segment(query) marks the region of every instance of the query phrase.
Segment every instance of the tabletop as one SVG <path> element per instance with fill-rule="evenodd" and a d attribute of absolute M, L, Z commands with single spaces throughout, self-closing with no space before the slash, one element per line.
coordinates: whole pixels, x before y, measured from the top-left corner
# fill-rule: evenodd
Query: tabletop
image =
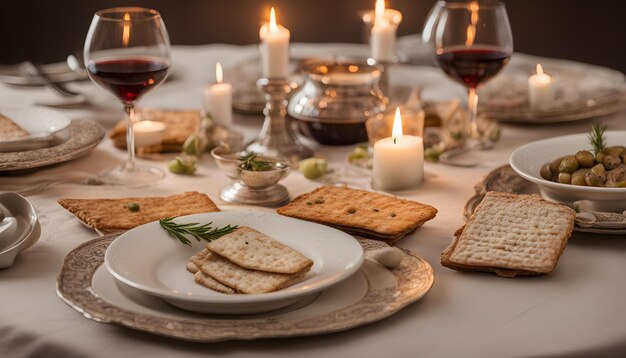
<path fill-rule="evenodd" d="M 476 168 L 457 168 L 434 163 L 425 163 L 426 181 L 418 188 L 397 195 L 432 205 L 438 209 L 437 217 L 399 242 L 398 246 L 410 249 L 428 261 L 434 268 L 435 284 L 424 298 L 385 320 L 348 331 L 312 337 L 208 344 L 187 343 L 88 320 L 63 302 L 55 292 L 56 276 L 66 254 L 78 245 L 98 236 L 57 204 L 57 199 L 164 195 L 178 193 L 183 189 L 207 193 L 223 211 L 243 208 L 219 200 L 219 190 L 229 183 L 208 155 L 201 157 L 196 176 L 179 176 L 167 172 L 166 160 L 149 161 L 168 173 L 166 178 L 155 185 L 138 189 L 80 185 L 63 182 L 63 178 L 97 173 L 124 160 L 125 152 L 115 148 L 107 138 L 90 154 L 68 163 L 41 170 L 24 177 L 0 177 L 0 190 L 7 190 L 43 180 L 61 180 L 28 197 L 38 212 L 42 228 L 42 237 L 35 246 L 20 255 L 13 267 L 0 271 L 0 357 L 142 356 L 161 357 L 206 356 L 253 357 L 350 357 L 479 356 L 483 357 L 582 356 L 613 356 L 626 353 L 626 289 L 622 275 L 626 270 L 626 237 L 574 233 L 555 271 L 549 276 L 508 279 L 489 274 L 463 273 L 444 268 L 439 262 L 441 253 L 451 242 L 454 231 L 464 223 L 462 212 L 464 204 L 474 193 L 474 185 L 491 170 L 506 163 L 514 148 L 531 141 L 561 135 L 587 132 L 591 124 L 590 120 L 561 124 L 523 125 L 503 125 L 502 137 L 493 150 L 487 152 L 487 161 Z M 173 47 L 173 79 L 146 96 L 139 105 L 154 108 L 200 109 L 202 89 L 211 80 L 215 62 L 220 61 L 226 68 L 258 55 L 258 46 L 207 45 L 194 47 L 178 46 Z M 424 99 L 464 98 L 464 89 L 445 77 L 438 68 L 403 64 L 391 70 L 391 83 L 422 87 Z M 89 94 L 99 105 L 98 109 L 64 110 L 68 118 L 91 118 L 109 129 L 122 118 L 122 109 L 116 100 L 90 82 L 72 84 L 73 88 Z M 46 88 L 7 87 L 0 87 L 0 105 L 29 105 L 38 101 L 54 99 L 52 91 Z M 366 46 L 346 44 L 293 44 L 291 51 L 294 56 L 353 53 L 366 53 Z M 293 171 L 283 182 L 293 198 L 320 185 Z M 251 140 L 262 124 L 261 116 L 234 115 L 234 128 Z M 310 143 L 317 153 L 341 166 L 352 147 L 319 146 Z M 610 129 L 626 129 L 626 115 L 624 111 L 602 119 Z M 274 211 L 270 207 L 252 210 Z"/>

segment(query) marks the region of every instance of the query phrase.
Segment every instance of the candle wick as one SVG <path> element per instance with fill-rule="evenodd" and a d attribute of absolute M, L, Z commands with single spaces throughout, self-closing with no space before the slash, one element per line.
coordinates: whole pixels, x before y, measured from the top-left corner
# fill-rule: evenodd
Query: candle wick
<path fill-rule="evenodd" d="M 392 138 L 394 139 L 394 144 L 396 144 L 397 138 L 396 137 Z"/>

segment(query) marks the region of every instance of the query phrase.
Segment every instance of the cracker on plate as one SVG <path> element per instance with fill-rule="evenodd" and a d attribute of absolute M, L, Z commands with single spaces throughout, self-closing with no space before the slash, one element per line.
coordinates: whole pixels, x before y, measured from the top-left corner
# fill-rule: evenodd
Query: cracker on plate
<path fill-rule="evenodd" d="M 240 227 L 232 232 L 208 243 L 207 248 L 211 251 L 245 268 L 269 272 L 293 274 L 309 268 L 313 265 L 313 261 L 305 256 L 301 253 L 278 241 L 260 232 L 248 227 Z"/>
<path fill-rule="evenodd" d="M 313 191 L 299 196 L 287 205 L 277 210 L 279 214 L 328 225 L 334 227 L 351 234 L 384 241 L 391 244 L 396 242 L 404 236 L 436 216 L 437 210 L 432 206 L 387 195 L 345 187 L 329 186 L 323 186 Z"/>
<path fill-rule="evenodd" d="M 137 197 L 113 199 L 62 199 L 58 201 L 60 205 L 72 213 L 89 226 L 107 232 L 128 230 L 140 225 L 168 217 L 173 217 L 191 214 L 220 211 L 213 201 L 205 194 L 193 191 L 165 197 Z M 139 210 L 135 212 L 128 210 L 127 204 L 135 203 L 139 205 Z"/>
<path fill-rule="evenodd" d="M 442 254 L 441 259 L 442 265 L 457 270 L 495 272 L 498 276 L 511 277 L 518 275 L 530 275 L 549 274 L 554 270 L 571 234 L 574 225 L 575 211 L 563 205 L 546 201 L 535 195 L 521 195 L 493 192 L 488 192 L 460 233 Z"/>
<path fill-rule="evenodd" d="M 143 153 L 174 152 L 179 152 L 187 138 L 198 131 L 201 121 L 201 116 L 200 112 L 196 110 L 184 111 L 170 111 L 141 109 L 137 109 L 136 113 L 140 120 L 150 120 L 162 122 L 167 125 L 160 145 L 159 144 L 143 148 Z M 122 149 L 126 149 L 126 120 L 122 120 L 110 131 L 109 136 L 115 146 Z"/>
<path fill-rule="evenodd" d="M 292 274 L 275 273 L 248 269 L 240 266 L 216 254 L 211 252 L 202 259 L 196 262 L 202 273 L 239 292 L 249 294 L 266 293 L 276 291 L 289 286 L 301 280 L 309 269 L 309 267 L 299 272 Z"/>
<path fill-rule="evenodd" d="M 0 113 L 0 139 L 1 141 L 17 139 L 29 134 L 18 125 L 10 119 Z"/>

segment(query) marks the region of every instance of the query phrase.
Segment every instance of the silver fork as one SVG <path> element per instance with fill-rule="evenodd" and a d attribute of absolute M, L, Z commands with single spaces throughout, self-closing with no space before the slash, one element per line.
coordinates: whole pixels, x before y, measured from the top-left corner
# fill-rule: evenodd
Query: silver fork
<path fill-rule="evenodd" d="M 70 90 L 64 85 L 60 83 L 54 81 L 44 72 L 40 66 L 35 64 L 31 62 L 26 62 L 26 70 L 29 75 L 33 77 L 38 77 L 44 81 L 47 85 L 56 91 L 60 94 L 65 97 L 70 97 L 83 96 L 75 91 Z"/>

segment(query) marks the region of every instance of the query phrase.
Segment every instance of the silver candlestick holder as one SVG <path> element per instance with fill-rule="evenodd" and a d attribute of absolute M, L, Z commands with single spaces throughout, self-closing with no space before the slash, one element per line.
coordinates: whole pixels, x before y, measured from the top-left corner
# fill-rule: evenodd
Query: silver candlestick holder
<path fill-rule="evenodd" d="M 288 100 L 287 98 L 292 89 L 286 79 L 272 79 L 262 78 L 257 81 L 257 86 L 265 92 L 266 101 L 266 105 L 263 111 L 265 117 L 263 125 L 257 139 L 247 145 L 246 150 L 250 152 L 273 156 L 281 156 L 293 162 L 308 158 L 313 156 L 313 151 L 301 143 L 291 128 L 286 117 Z"/>

